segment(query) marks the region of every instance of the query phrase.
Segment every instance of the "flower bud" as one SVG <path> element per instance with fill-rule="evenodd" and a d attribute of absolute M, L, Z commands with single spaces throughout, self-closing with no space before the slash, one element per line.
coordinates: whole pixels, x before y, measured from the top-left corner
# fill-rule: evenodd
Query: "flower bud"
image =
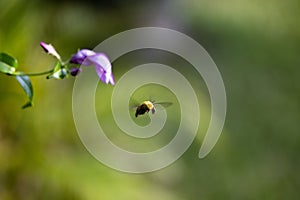
<path fill-rule="evenodd" d="M 82 70 L 81 68 L 73 68 L 70 70 L 70 74 L 73 76 L 77 76 Z"/>
<path fill-rule="evenodd" d="M 61 60 L 60 55 L 59 55 L 51 44 L 47 44 L 43 42 L 40 42 L 40 46 L 43 48 L 46 53 L 55 57 L 59 60 Z"/>

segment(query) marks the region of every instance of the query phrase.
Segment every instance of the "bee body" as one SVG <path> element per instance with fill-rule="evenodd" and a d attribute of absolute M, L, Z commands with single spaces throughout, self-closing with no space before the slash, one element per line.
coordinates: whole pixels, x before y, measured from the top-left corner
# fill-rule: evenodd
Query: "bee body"
<path fill-rule="evenodd" d="M 135 116 L 136 118 L 138 115 L 142 115 L 146 113 L 146 112 L 148 113 L 151 109 L 153 113 L 155 112 L 154 109 L 155 109 L 153 103 L 150 101 L 144 101 L 143 103 L 138 106 L 137 105 Z"/>
<path fill-rule="evenodd" d="M 153 115 L 156 111 L 155 106 L 155 104 L 160 104 L 166 107 L 172 105 L 172 103 L 168 102 L 156 103 L 149 101 L 144 101 L 144 102 L 136 107 L 135 117 L 138 117 L 138 115 L 142 115 L 149 112 L 150 111 L 151 111 Z"/>

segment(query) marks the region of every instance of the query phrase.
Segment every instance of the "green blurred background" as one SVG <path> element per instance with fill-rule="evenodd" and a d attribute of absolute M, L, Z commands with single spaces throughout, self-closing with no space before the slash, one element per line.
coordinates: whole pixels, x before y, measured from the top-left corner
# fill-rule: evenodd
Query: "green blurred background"
<path fill-rule="evenodd" d="M 300 2 L 296 0 L 281 1 L 277 0 L 231 0 L 225 1 L 169 0 L 157 1 L 120 0 L 104 1 L 88 0 L 84 1 L 56 0 L 49 2 L 38 0 L 0 0 L 0 51 L 8 53 L 18 58 L 20 69 L 29 72 L 37 72 L 51 68 L 54 61 L 52 57 L 46 55 L 39 46 L 40 41 L 52 43 L 65 60 L 79 48 L 94 48 L 98 43 L 115 34 L 128 29 L 144 26 L 157 26 L 175 29 L 192 37 L 204 47 L 215 61 L 223 77 L 227 94 L 228 106 L 227 117 L 223 133 L 213 151 L 204 160 L 199 160 L 197 156 L 206 129 L 201 130 L 192 145 L 182 157 L 170 166 L 156 172 L 138 175 L 129 174 L 116 171 L 105 166 L 91 156 L 82 144 L 77 134 L 72 116 L 72 91 L 74 79 L 59 80 L 47 80 L 43 77 L 32 77 L 35 93 L 35 107 L 24 110 L 20 107 L 27 101 L 21 88 L 13 78 L 0 73 L 0 199 L 162 199 L 166 200 L 199 199 L 299 199 L 300 177 L 299 169 L 300 133 L 300 85 L 299 81 L 300 51 Z M 144 151 L 159 147 L 172 138 L 171 134 L 154 140 L 148 147 L 145 141 L 135 148 L 131 146 L 133 142 L 118 132 L 110 116 L 109 100 L 105 98 L 114 88 L 100 83 L 96 106 L 98 116 L 108 116 L 101 123 L 110 130 L 110 137 L 120 146 L 129 150 Z M 113 65 L 116 80 L 135 65 L 154 61 L 167 64 L 177 69 L 188 64 L 176 56 L 158 52 L 145 51 L 131 53 L 117 60 Z M 157 99 L 171 98 L 175 104 L 173 108 L 168 108 L 169 117 L 165 132 L 170 133 L 178 127 L 179 114 L 176 98 L 162 88 L 155 86 L 158 92 L 150 95 L 146 86 L 135 93 L 135 98 L 139 101 L 150 96 Z M 204 84 L 196 86 L 203 116 L 200 123 L 206 128 L 209 117 L 209 98 Z M 193 79 L 200 79 L 192 76 L 193 71 L 182 70 Z M 147 123 L 148 118 L 144 116 L 143 121 Z"/>

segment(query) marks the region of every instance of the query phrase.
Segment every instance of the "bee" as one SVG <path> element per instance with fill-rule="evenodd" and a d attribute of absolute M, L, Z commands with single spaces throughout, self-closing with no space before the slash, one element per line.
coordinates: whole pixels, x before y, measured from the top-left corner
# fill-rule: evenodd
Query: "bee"
<path fill-rule="evenodd" d="M 155 105 L 159 104 L 165 107 L 167 107 L 173 104 L 170 102 L 162 102 L 154 103 L 154 101 L 144 101 L 144 102 L 137 106 L 136 107 L 135 117 L 138 117 L 140 115 L 144 115 L 144 114 L 149 112 L 150 111 L 153 113 L 151 114 L 155 114 L 156 110 Z"/>

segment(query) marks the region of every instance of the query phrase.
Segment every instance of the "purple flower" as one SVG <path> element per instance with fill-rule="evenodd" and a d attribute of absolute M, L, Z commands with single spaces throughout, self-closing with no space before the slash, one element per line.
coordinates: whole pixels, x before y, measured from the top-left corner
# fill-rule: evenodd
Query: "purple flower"
<path fill-rule="evenodd" d="M 80 64 L 84 66 L 94 65 L 96 70 L 96 72 L 99 77 L 101 81 L 107 84 L 109 83 L 113 85 L 115 84 L 114 79 L 112 72 L 112 67 L 109 59 L 104 53 L 96 52 L 86 49 L 82 49 L 72 56 L 69 63 Z"/>
<path fill-rule="evenodd" d="M 59 60 L 61 60 L 60 55 L 59 55 L 51 44 L 47 44 L 43 42 L 40 42 L 40 46 L 44 49 L 44 51 L 50 55 L 54 56 L 55 57 Z"/>

